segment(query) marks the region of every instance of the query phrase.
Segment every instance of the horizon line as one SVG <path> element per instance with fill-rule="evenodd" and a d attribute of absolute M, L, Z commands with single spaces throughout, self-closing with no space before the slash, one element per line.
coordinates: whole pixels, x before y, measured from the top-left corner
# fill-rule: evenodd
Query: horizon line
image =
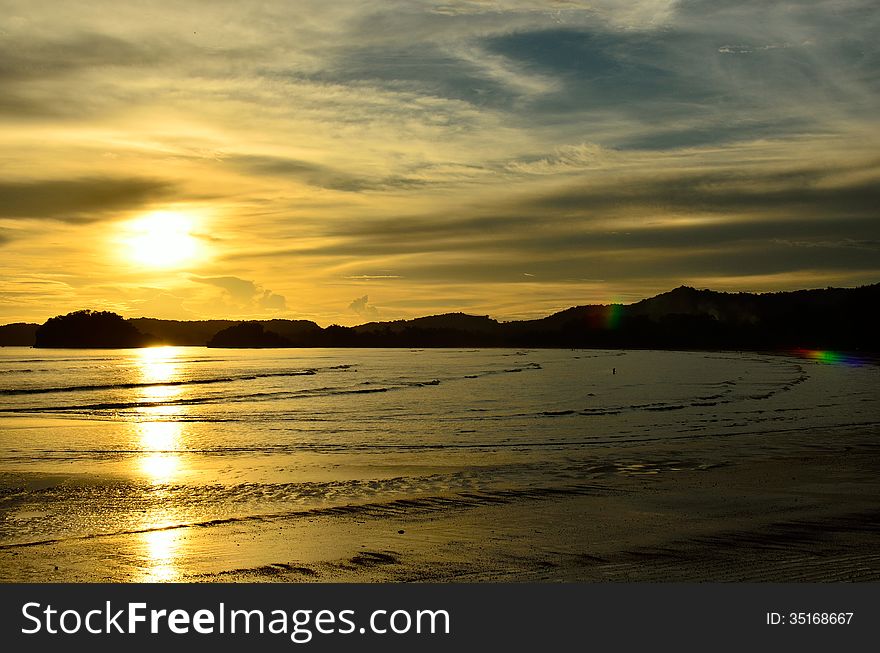
<path fill-rule="evenodd" d="M 775 291 L 734 291 L 714 290 L 710 288 L 700 288 L 683 284 L 663 292 L 627 303 L 619 302 L 584 304 L 572 304 L 538 317 L 513 319 L 499 319 L 487 314 L 468 313 L 461 311 L 450 311 L 442 313 L 435 313 L 406 318 L 376 319 L 356 324 L 345 328 L 354 328 L 371 324 L 403 322 L 433 317 L 439 317 L 451 315 L 462 315 L 470 317 L 485 318 L 501 324 L 516 322 L 523 322 L 543 319 L 571 309 L 592 307 L 605 308 L 616 306 L 630 306 L 671 293 L 677 290 L 692 290 L 698 292 L 710 292 L 722 295 L 752 295 L 757 296 L 778 295 L 829 290 L 855 290 L 880 285 L 880 281 L 854 286 L 831 286 Z M 344 326 L 337 323 L 331 323 L 323 326 L 311 319 L 292 317 L 244 317 L 240 318 L 220 317 L 210 317 L 185 319 L 152 317 L 144 315 L 127 317 L 113 310 L 103 309 L 81 308 L 66 313 L 53 315 L 47 318 L 41 323 L 36 322 L 18 321 L 0 324 L 0 327 L 20 325 L 43 325 L 50 319 L 82 311 L 115 313 L 127 320 L 152 320 L 172 322 L 212 322 L 217 321 L 242 323 L 247 322 L 294 321 L 310 322 L 325 330 L 330 326 Z"/>

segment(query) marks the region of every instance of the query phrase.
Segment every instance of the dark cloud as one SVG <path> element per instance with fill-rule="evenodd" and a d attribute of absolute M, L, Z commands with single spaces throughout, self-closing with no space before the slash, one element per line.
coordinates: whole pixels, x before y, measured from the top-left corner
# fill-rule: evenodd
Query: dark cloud
<path fill-rule="evenodd" d="M 212 277 L 204 277 L 193 275 L 191 279 L 198 282 L 218 287 L 226 291 L 233 299 L 245 301 L 251 300 L 258 292 L 256 284 L 252 281 L 232 276 Z"/>
<path fill-rule="evenodd" d="M 487 213 L 480 209 L 472 209 L 469 216 L 466 211 L 453 217 L 446 215 L 414 216 L 403 216 L 367 221 L 337 222 L 326 227 L 328 235 L 340 237 L 353 237 L 364 243 L 371 242 L 386 243 L 393 248 L 396 243 L 411 241 L 422 241 L 426 247 L 440 246 L 444 242 L 450 239 L 454 241 L 474 239 L 474 237 L 485 236 L 496 239 L 507 233 L 520 233 L 535 225 L 538 217 L 531 212 L 516 212 L 516 208 L 502 206 Z M 549 222 L 556 222 L 555 218 L 549 215 Z M 504 209 L 512 209 L 509 214 L 503 213 Z"/>
<path fill-rule="evenodd" d="M 349 192 L 372 191 L 415 187 L 423 185 L 422 181 L 399 176 L 377 176 L 373 177 L 354 175 L 332 167 L 297 159 L 269 156 L 247 155 L 237 155 L 224 160 L 253 173 L 260 175 L 269 175 L 293 179 L 314 186 L 334 190 Z"/>
<path fill-rule="evenodd" d="M 284 249 L 259 254 L 266 257 L 335 257 L 346 259 L 422 254 L 396 263 L 395 273 L 411 281 L 476 282 L 524 282 L 523 267 L 543 281 L 578 281 L 588 278 L 638 279 L 652 276 L 673 278 L 780 273 L 802 270 L 880 271 L 877 255 L 880 238 L 880 172 L 875 161 L 850 168 L 807 168 L 773 172 L 726 170 L 621 178 L 601 186 L 585 184 L 486 207 L 476 207 L 449 215 L 407 216 L 370 221 L 334 221 L 326 232 L 334 241 L 312 249 Z"/>
<path fill-rule="evenodd" d="M 464 101 L 478 106 L 499 107 L 507 106 L 516 98 L 516 93 L 506 85 L 492 78 L 484 67 L 456 55 L 453 50 L 446 50 L 430 42 L 421 43 L 365 45 L 338 49 L 335 57 L 331 57 L 322 71 L 311 76 L 312 80 L 339 83 L 361 82 L 398 91 L 409 91 L 431 96 Z"/>
<path fill-rule="evenodd" d="M 142 105 L 153 99 L 129 82 L 140 79 L 170 79 L 182 75 L 191 80 L 206 77 L 221 79 L 241 72 L 242 68 L 266 54 L 260 45 L 249 47 L 216 43 L 207 48 L 197 42 L 165 34 L 156 34 L 135 38 L 126 38 L 98 32 L 76 32 L 65 35 L 20 37 L 6 34 L 0 41 L 0 83 L 4 87 L 0 99 L 0 114 L 7 120 L 25 121 L 29 119 L 64 118 L 93 119 L 113 109 Z"/>
<path fill-rule="evenodd" d="M 413 282 L 452 283 L 531 283 L 537 278 L 543 283 L 578 283 L 599 278 L 625 282 L 649 278 L 666 279 L 680 283 L 692 278 L 783 274 L 806 270 L 814 272 L 858 272 L 867 278 L 880 277 L 880 268 L 876 251 L 865 251 L 854 257 L 851 250 L 792 247 L 781 243 L 751 242 L 697 249 L 655 247 L 650 250 L 611 250 L 603 249 L 568 251 L 552 257 L 525 256 L 502 258 L 494 257 L 490 266 L 481 257 L 459 258 L 452 262 L 428 258 L 400 265 L 402 270 Z M 534 277 L 525 277 L 521 271 L 525 262 Z"/>
<path fill-rule="evenodd" d="M 347 244 L 330 244 L 325 252 L 339 254 L 348 245 L 361 254 L 389 253 L 415 247 L 417 251 L 483 247 L 487 241 L 497 246 L 511 240 L 531 244 L 546 243 L 547 248 L 581 243 L 581 239 L 608 240 L 595 227 L 617 217 L 642 219 L 631 237 L 648 246 L 687 234 L 701 242 L 747 237 L 750 233 L 762 238 L 789 236 L 795 228 L 824 237 L 832 235 L 872 239 L 880 229 L 877 208 L 880 204 L 880 161 L 847 168 L 806 168 L 771 172 L 728 170 L 671 173 L 661 176 L 625 176 L 604 184 L 588 183 L 500 203 L 489 208 L 477 207 L 453 215 L 404 216 L 368 221 L 336 221 L 328 226 L 326 234 L 352 240 Z M 669 215 L 710 217 L 714 220 L 694 224 L 686 228 L 669 226 L 651 227 L 652 223 L 661 222 Z"/>
<path fill-rule="evenodd" d="M 60 107 L 56 99 L 50 102 L 35 99 L 16 94 L 7 86 L 0 98 L 0 113 L 4 118 L 18 121 L 30 118 L 61 118 L 69 111 L 69 107 Z"/>
<path fill-rule="evenodd" d="M 773 220 L 708 222 L 681 226 L 660 226 L 606 231 L 593 230 L 580 232 L 561 230 L 557 233 L 516 241 L 501 238 L 496 244 L 499 248 L 505 247 L 531 253 L 586 251 L 590 252 L 643 250 L 648 256 L 653 248 L 662 251 L 684 251 L 691 248 L 714 248 L 732 245 L 739 246 L 751 243 L 761 246 L 769 241 L 800 246 L 814 246 L 820 248 L 853 248 L 870 249 L 880 235 L 880 222 L 867 219 L 845 219 L 832 221 Z"/>
<path fill-rule="evenodd" d="M 20 40 L 7 38 L 0 41 L 0 81 L 6 83 L 67 76 L 76 71 L 108 67 L 151 66 L 163 61 L 171 61 L 176 55 L 161 43 L 136 43 L 106 35 L 94 33 L 74 35 L 65 39 L 49 40 Z"/>
<path fill-rule="evenodd" d="M 534 121 L 558 120 L 575 121 L 590 115 L 601 117 L 612 112 L 617 119 L 630 122 L 638 136 L 611 134 L 599 140 L 604 145 L 625 148 L 674 148 L 825 131 L 828 113 L 843 116 L 876 112 L 876 101 L 865 92 L 880 85 L 880 52 L 870 28 L 832 14 L 828 21 L 838 29 L 819 31 L 822 15 L 835 13 L 815 7 L 788 15 L 777 9 L 738 14 L 729 20 L 708 21 L 705 8 L 679 17 L 675 25 L 655 31 L 618 31 L 601 27 L 523 30 L 487 36 L 483 45 L 489 52 L 505 57 L 524 70 L 549 76 L 561 82 L 557 91 L 536 96 L 520 106 L 523 118 Z M 867 26 L 879 22 L 865 16 Z"/>
<path fill-rule="evenodd" d="M 616 143 L 617 150 L 665 150 L 727 144 L 764 138 L 771 139 L 781 134 L 802 133 L 821 133 L 825 128 L 819 123 L 804 117 L 791 117 L 775 120 L 735 117 L 731 117 L 720 123 L 714 123 L 709 126 L 693 126 L 679 129 L 649 128 L 640 133 L 618 139 Z"/>
<path fill-rule="evenodd" d="M 168 197 L 174 192 L 175 186 L 167 181 L 153 179 L 131 178 L 89 177 L 71 180 L 48 180 L 13 182 L 0 182 L 0 217 L 13 218 L 50 219 L 73 223 L 85 223 L 105 219 L 115 212 L 141 208 Z"/>
<path fill-rule="evenodd" d="M 224 62 L 228 65 L 251 63 L 266 55 L 267 51 L 260 44 L 244 45 L 212 42 L 210 46 L 202 45 L 196 40 L 183 39 L 178 36 L 154 34 L 147 37 L 127 38 L 96 32 L 80 32 L 52 38 L 29 37 L 25 38 L 8 36 L 0 42 L 0 81 L 7 83 L 69 77 L 80 72 L 91 73 L 104 69 L 123 69 L 140 68 L 154 72 L 162 66 L 192 65 L 204 68 L 211 62 Z"/>
<path fill-rule="evenodd" d="M 559 91 L 535 99 L 530 107 L 533 112 L 572 113 L 611 108 L 630 116 L 652 111 L 656 116 L 661 108 L 667 117 L 694 111 L 696 104 L 710 102 L 718 93 L 718 84 L 713 78 L 694 74 L 692 65 L 683 69 L 673 64 L 680 55 L 677 50 L 687 48 L 692 56 L 701 56 L 703 49 L 710 52 L 714 49 L 706 39 L 691 39 L 670 31 L 650 35 L 621 32 L 577 29 L 543 29 L 534 31 L 523 31 L 486 38 L 485 47 L 492 53 L 501 55 L 534 72 L 553 76 L 563 83 Z"/>
<path fill-rule="evenodd" d="M 840 171 L 833 169 L 809 169 L 773 172 L 731 170 L 684 174 L 630 180 L 611 187 L 588 187 L 542 196 L 527 203 L 531 208 L 555 211 L 571 211 L 590 216 L 597 212 L 626 213 L 640 212 L 649 215 L 648 211 L 680 211 L 686 213 L 710 213 L 730 215 L 759 214 L 768 217 L 786 216 L 795 219 L 836 219 L 850 217 L 872 218 L 877 216 L 877 208 L 880 204 L 880 169 L 875 165 L 868 180 L 839 182 L 834 178 Z"/>

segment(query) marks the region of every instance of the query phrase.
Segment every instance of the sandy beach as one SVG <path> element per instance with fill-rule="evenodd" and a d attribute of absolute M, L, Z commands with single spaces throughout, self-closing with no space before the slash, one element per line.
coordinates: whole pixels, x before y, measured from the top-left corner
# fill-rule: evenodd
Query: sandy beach
<path fill-rule="evenodd" d="M 742 581 L 759 582 L 880 580 L 880 446 L 877 427 L 849 426 L 821 432 L 790 431 L 771 434 L 731 434 L 723 438 L 692 438 L 634 447 L 627 451 L 595 451 L 596 458 L 604 461 L 593 477 L 563 486 L 425 495 L 401 500 L 297 511 L 255 518 L 163 528 L 1 548 L 0 575 L 5 582 L 120 582 L 172 580 L 190 582 L 367 582 L 566 581 L 603 582 Z"/>

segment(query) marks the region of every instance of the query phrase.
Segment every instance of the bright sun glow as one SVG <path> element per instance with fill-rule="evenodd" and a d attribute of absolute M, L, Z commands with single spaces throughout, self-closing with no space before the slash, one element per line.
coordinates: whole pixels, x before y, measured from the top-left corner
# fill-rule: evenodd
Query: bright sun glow
<path fill-rule="evenodd" d="M 199 244 L 197 238 L 192 235 L 193 221 L 188 215 L 176 212 L 163 211 L 151 213 L 135 220 L 128 224 L 128 235 L 126 242 L 129 248 L 128 256 L 132 261 L 146 266 L 163 268 L 184 266 L 192 262 L 198 254 Z"/>

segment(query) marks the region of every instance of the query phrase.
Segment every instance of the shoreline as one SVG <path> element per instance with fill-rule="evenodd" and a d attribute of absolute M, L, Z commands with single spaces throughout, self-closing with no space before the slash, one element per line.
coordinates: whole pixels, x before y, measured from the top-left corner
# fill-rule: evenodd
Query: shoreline
<path fill-rule="evenodd" d="M 156 344 L 142 347 L 129 348 L 63 347 L 41 347 L 22 345 L 0 345 L 0 349 L 24 349 L 46 351 L 65 351 L 74 352 L 97 351 L 105 352 L 136 351 L 165 348 L 186 349 L 202 349 L 214 351 L 289 351 L 293 350 L 314 351 L 323 350 L 366 351 L 381 350 L 407 352 L 430 351 L 479 351 L 483 350 L 498 351 L 575 351 L 598 352 L 643 352 L 725 354 L 736 355 L 766 355 L 833 364 L 839 362 L 850 365 L 867 365 L 880 366 L 880 350 L 871 350 L 867 351 L 843 349 L 824 350 L 804 349 L 781 349 L 777 348 L 763 349 L 733 348 L 668 348 L 624 346 L 617 347 L 522 346 L 506 345 L 488 346 L 484 345 L 472 346 L 400 346 L 396 347 L 362 346 L 308 346 L 286 347 L 212 347 L 201 345 Z M 832 352 L 839 360 L 823 361 L 819 355 Z"/>
<path fill-rule="evenodd" d="M 689 441 L 685 450 L 669 443 L 642 446 L 627 454 L 635 462 L 587 481 L 573 481 L 567 488 L 454 493 L 357 506 L 341 506 L 221 523 L 187 525 L 18 546 L 1 546 L 0 580 L 4 582 L 518 582 L 839 582 L 880 580 L 880 428 L 873 426 L 841 431 L 824 439 L 822 433 L 767 433 L 733 436 L 717 441 Z"/>

